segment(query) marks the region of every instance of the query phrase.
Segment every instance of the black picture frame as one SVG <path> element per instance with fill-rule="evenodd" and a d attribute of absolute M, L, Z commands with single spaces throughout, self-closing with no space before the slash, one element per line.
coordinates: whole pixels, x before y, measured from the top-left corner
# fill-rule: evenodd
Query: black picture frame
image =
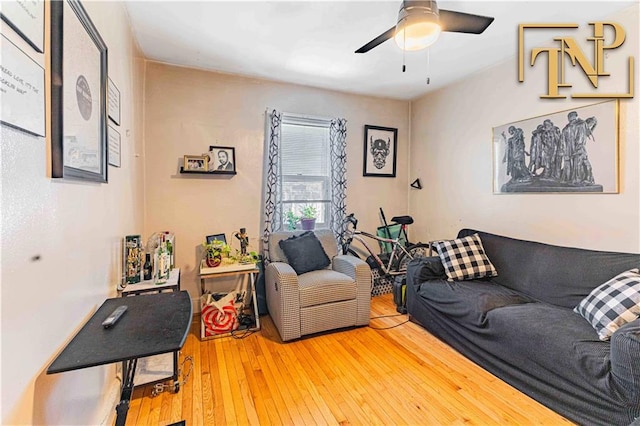
<path fill-rule="evenodd" d="M 109 153 L 108 157 L 109 161 L 109 165 L 120 168 L 121 166 L 121 135 L 116 129 L 113 124 L 109 123 L 108 128 Z"/>
<path fill-rule="evenodd" d="M 364 125 L 364 132 L 363 172 L 363 176 L 372 177 L 387 177 L 396 178 L 397 149 L 397 128 L 393 128 L 370 125 Z M 389 164 L 389 159 L 393 161 Z"/>
<path fill-rule="evenodd" d="M 107 47 L 81 3 L 77 0 L 50 1 L 51 19 L 51 173 L 53 178 L 65 178 L 103 183 L 108 183 L 107 99 Z M 82 62 L 83 69 L 73 69 L 65 60 L 65 56 L 84 55 L 86 63 Z M 87 52 L 72 51 L 72 47 L 81 44 L 83 49 L 92 50 L 99 64 L 87 65 Z M 65 99 L 70 103 L 76 102 L 77 109 L 65 109 Z M 95 77 L 90 74 L 96 71 L 99 75 Z M 64 46 L 65 41 L 72 46 Z M 97 95 L 97 103 L 92 99 Z M 69 133 L 73 129 L 73 134 Z"/>
<path fill-rule="evenodd" d="M 226 236 L 223 232 L 222 234 L 218 234 L 210 235 L 206 236 L 206 240 L 207 244 L 211 244 L 214 241 L 221 241 L 227 244 L 226 237 Z"/>
<path fill-rule="evenodd" d="M 0 90 L 0 123 L 31 135 L 44 137 L 46 132 L 45 79 L 45 69 L 3 34 L 0 34 L 0 63 L 3 69 L 3 74 L 12 75 L 16 78 L 14 82 L 5 81 L 7 86 Z"/>
<path fill-rule="evenodd" d="M 210 160 L 208 170 L 210 172 L 236 174 L 237 166 L 234 147 L 218 146 L 209 146 L 209 154 Z M 227 156 L 228 161 L 224 167 L 219 158 L 220 152 L 224 152 Z"/>
<path fill-rule="evenodd" d="M 121 123 L 121 98 L 120 91 L 112 80 L 108 77 L 108 86 L 107 91 L 108 99 L 107 104 L 108 116 L 110 120 L 114 123 L 119 126 Z"/>
<path fill-rule="evenodd" d="M 34 49 L 40 53 L 44 53 L 45 14 L 45 0 L 37 0 L 28 2 L 21 1 L 5 2 L 0 9 L 0 18 Z"/>

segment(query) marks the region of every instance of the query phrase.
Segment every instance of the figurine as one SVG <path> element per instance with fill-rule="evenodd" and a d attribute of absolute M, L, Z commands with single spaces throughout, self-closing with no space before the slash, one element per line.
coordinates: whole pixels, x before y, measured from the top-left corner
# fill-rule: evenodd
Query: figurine
<path fill-rule="evenodd" d="M 234 235 L 240 242 L 241 250 L 241 255 L 244 256 L 247 254 L 247 248 L 249 244 L 249 239 L 247 234 L 246 233 L 246 228 L 240 228 L 240 232 L 235 232 Z"/>

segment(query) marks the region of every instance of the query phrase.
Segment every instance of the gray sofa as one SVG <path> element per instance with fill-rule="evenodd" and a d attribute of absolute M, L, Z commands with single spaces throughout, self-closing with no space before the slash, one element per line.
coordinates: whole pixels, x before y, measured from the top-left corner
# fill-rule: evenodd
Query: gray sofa
<path fill-rule="evenodd" d="M 457 238 L 479 233 L 486 254 L 499 273 L 495 277 L 469 281 L 447 281 L 442 264 L 438 256 L 413 260 L 408 266 L 406 300 L 408 313 L 411 319 L 476 363 L 531 397 L 571 420 L 581 424 L 628 425 L 640 416 L 640 319 L 624 325 L 614 333 L 610 341 L 601 341 L 592 325 L 572 310 L 592 290 L 621 272 L 640 266 L 640 255 L 569 248 L 516 239 L 463 228 Z"/>
<path fill-rule="evenodd" d="M 266 296 L 269 313 L 283 341 L 296 339 L 302 336 L 347 327 L 369 325 L 372 278 L 370 269 L 366 262 L 352 256 L 338 255 L 338 246 L 332 231 L 326 229 L 314 231 L 331 263 L 327 268 L 308 272 L 298 275 L 290 265 L 285 254 L 279 245 L 280 241 L 285 240 L 294 235 L 301 235 L 303 231 L 279 232 L 270 235 L 268 241 L 268 261 L 265 271 Z"/>

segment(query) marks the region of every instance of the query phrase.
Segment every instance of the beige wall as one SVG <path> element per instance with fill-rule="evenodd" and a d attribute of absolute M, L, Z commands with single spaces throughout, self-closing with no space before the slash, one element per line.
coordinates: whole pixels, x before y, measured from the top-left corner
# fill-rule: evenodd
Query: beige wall
<path fill-rule="evenodd" d="M 409 107 L 408 102 L 352 95 L 301 86 L 278 83 L 148 62 L 146 75 L 145 146 L 146 177 L 145 182 L 145 235 L 168 229 L 176 233 L 177 265 L 182 268 L 181 284 L 195 298 L 197 294 L 198 249 L 205 236 L 214 233 L 226 233 L 228 242 L 232 240 L 231 233 L 246 226 L 252 247 L 257 249 L 260 232 L 265 122 L 265 110 L 274 108 L 286 112 L 328 117 L 342 117 L 347 119 L 347 209 L 360 217 L 362 229 L 372 230 L 379 225 L 378 208 L 382 207 L 388 215 L 407 213 L 408 172 L 407 168 Z M 397 179 L 362 177 L 364 124 L 398 128 Z M 236 148 L 237 175 L 230 177 L 208 177 L 181 175 L 178 171 L 183 155 L 205 153 L 210 145 L 232 146 Z"/>
<path fill-rule="evenodd" d="M 2 425 L 59 424 L 104 424 L 113 413 L 118 393 L 115 365 L 46 376 L 45 370 L 56 355 L 104 299 L 116 296 L 116 286 L 121 276 L 121 241 L 124 235 L 143 232 L 142 193 L 143 163 L 136 154 L 142 152 L 142 98 L 144 62 L 138 57 L 123 4 L 114 2 L 82 2 L 108 47 L 109 75 L 121 92 L 122 118 L 120 129 L 122 137 L 122 168 L 109 167 L 109 184 L 97 184 L 52 180 L 47 176 L 49 139 L 34 137 L 0 125 L 1 196 L 2 210 L 1 226 L 2 344 Z M 2 22 L 1 31 L 44 65 L 44 57 L 36 53 Z"/>
<path fill-rule="evenodd" d="M 412 102 L 412 144 L 410 154 L 411 177 L 420 177 L 425 188 L 420 191 L 410 190 L 410 210 L 417 220 L 418 235 L 424 240 L 454 237 L 460 228 L 468 227 L 515 237 L 572 246 L 620 251 L 640 252 L 640 231 L 639 118 L 638 61 L 640 57 L 638 43 L 638 6 L 635 5 L 614 17 L 627 30 L 627 39 L 622 47 L 607 56 L 607 71 L 618 78 L 611 84 L 601 79 L 600 91 L 617 85 L 617 92 L 626 92 L 627 56 L 636 57 L 635 99 L 621 101 L 620 136 L 620 194 L 530 194 L 492 195 L 492 127 L 600 101 L 596 99 L 584 101 L 541 100 L 538 96 L 546 91 L 545 63 L 534 70 L 527 67 L 525 83 L 517 83 L 517 58 L 508 60 L 459 83 Z M 580 82 L 575 73 L 568 76 L 567 81 Z M 514 29 L 518 22 L 526 22 L 526 17 L 514 18 Z M 585 30 L 582 37 L 590 36 Z"/>

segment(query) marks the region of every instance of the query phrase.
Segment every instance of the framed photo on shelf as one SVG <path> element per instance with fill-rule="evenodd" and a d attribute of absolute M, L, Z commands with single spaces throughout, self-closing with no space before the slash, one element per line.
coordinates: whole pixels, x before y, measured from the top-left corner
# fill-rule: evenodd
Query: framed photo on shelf
<path fill-rule="evenodd" d="M 197 171 L 204 172 L 208 171 L 208 160 L 206 156 L 202 155 L 184 155 L 184 162 L 183 169 L 186 171 Z"/>
<path fill-rule="evenodd" d="M 209 171 L 218 171 L 235 172 L 236 170 L 235 147 L 211 146 L 209 148 L 209 155 L 210 159 L 209 166 Z"/>
<path fill-rule="evenodd" d="M 108 166 L 107 119 L 107 48 L 97 30 L 80 2 L 76 0 L 64 0 L 51 2 L 51 155 L 52 167 L 51 172 L 53 178 L 67 178 L 106 183 Z"/>
<path fill-rule="evenodd" d="M 32 0 L 30 1 L 2 1 L 0 4 L 0 17 L 30 45 L 38 52 L 44 53 L 45 9 L 45 0 Z"/>
<path fill-rule="evenodd" d="M 206 236 L 206 241 L 208 245 L 214 241 L 221 241 L 226 244 L 227 243 L 225 234 L 223 232 L 222 234 L 218 234 L 210 235 Z"/>
<path fill-rule="evenodd" d="M 397 129 L 370 125 L 365 125 L 364 134 L 364 148 L 363 171 L 363 176 L 384 177 L 396 177 L 397 145 Z"/>

